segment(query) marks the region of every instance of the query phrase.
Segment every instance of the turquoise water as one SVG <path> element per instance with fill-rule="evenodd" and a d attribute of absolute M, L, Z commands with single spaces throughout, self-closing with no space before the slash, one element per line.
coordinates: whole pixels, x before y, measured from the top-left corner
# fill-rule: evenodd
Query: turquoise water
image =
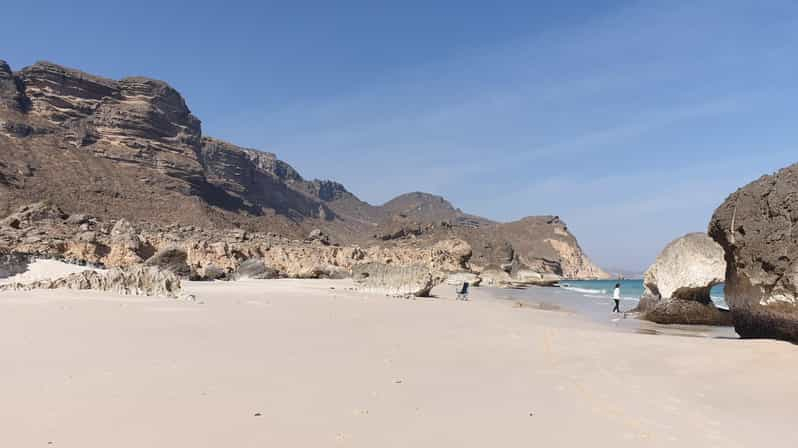
<path fill-rule="evenodd" d="M 586 297 L 611 297 L 615 284 L 619 282 L 616 280 L 581 280 L 579 281 L 565 281 L 561 283 L 561 287 L 568 290 L 580 293 Z M 633 300 L 637 301 L 643 293 L 644 289 L 642 280 L 621 280 L 621 297 L 626 300 Z M 711 297 L 716 304 L 725 307 L 724 294 L 724 285 L 716 285 L 711 292 Z"/>

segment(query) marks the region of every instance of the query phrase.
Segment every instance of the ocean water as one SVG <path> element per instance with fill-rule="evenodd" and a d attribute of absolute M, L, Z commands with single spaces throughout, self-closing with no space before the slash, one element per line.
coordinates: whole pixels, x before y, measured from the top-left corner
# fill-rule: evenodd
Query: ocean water
<path fill-rule="evenodd" d="M 570 280 L 561 282 L 560 287 L 567 290 L 579 293 L 586 297 L 604 297 L 611 298 L 615 284 L 620 282 L 616 280 Z M 635 301 L 639 300 L 644 291 L 643 280 L 621 280 L 621 296 L 623 300 Z M 722 284 L 714 287 L 711 291 L 711 297 L 715 304 L 725 308 L 726 304 L 724 300 L 724 287 Z"/>
<path fill-rule="evenodd" d="M 621 292 L 622 298 L 620 306 L 622 313 L 612 313 L 613 303 L 611 297 L 616 280 L 605 281 L 565 281 L 561 287 L 532 287 L 520 289 L 507 289 L 484 287 L 496 299 L 510 300 L 536 308 L 573 313 L 614 329 L 651 335 L 660 334 L 680 336 L 692 336 L 718 338 L 738 338 L 732 327 L 724 327 L 693 325 L 662 325 L 636 318 L 627 312 L 636 307 L 643 290 L 642 280 L 621 280 Z M 723 299 L 723 287 L 719 286 L 712 291 L 713 301 L 722 308 L 726 305 Z"/>

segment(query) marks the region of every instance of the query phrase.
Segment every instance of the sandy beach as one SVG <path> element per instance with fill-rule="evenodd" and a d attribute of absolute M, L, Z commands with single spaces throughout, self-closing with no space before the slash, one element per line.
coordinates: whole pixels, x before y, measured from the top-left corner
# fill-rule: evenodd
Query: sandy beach
<path fill-rule="evenodd" d="M 185 283 L 197 302 L 68 291 L 11 292 L 0 294 L 0 445 L 11 447 L 85 447 L 425 446 L 450 447 L 521 446 L 696 446 L 709 447 L 792 446 L 798 443 L 790 406 L 798 399 L 794 374 L 798 366 L 796 346 L 778 341 L 752 341 L 637 334 L 617 331 L 568 312 L 544 310 L 494 298 L 497 290 L 476 287 L 469 302 L 455 302 L 447 286 L 436 290 L 437 298 L 406 300 L 353 292 L 349 280 L 249 280 L 237 282 Z"/>

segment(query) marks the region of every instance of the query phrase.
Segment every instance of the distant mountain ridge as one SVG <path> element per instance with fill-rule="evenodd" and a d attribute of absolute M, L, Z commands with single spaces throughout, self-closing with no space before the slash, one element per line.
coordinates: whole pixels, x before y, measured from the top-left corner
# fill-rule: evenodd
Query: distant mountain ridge
<path fill-rule="evenodd" d="M 604 278 L 608 275 L 589 260 L 558 216 L 530 217 L 511 223 L 499 223 L 462 212 L 442 197 L 420 192 L 403 194 L 377 207 L 362 201 L 339 183 L 327 180 L 308 180 L 274 154 L 246 148 L 201 134 L 201 121 L 191 113 L 182 96 L 165 82 L 142 77 L 131 77 L 116 81 L 96 76 L 48 62 L 38 62 L 17 72 L 0 60 L 0 217 L 22 205 L 46 199 L 71 212 L 87 212 L 106 219 L 124 218 L 135 221 L 268 231 L 300 239 L 314 229 L 322 229 L 335 243 L 392 245 L 399 241 L 423 245 L 451 237 L 464 238 L 473 248 L 472 262 L 478 267 L 497 265 L 509 270 L 523 266 L 572 278 Z"/>

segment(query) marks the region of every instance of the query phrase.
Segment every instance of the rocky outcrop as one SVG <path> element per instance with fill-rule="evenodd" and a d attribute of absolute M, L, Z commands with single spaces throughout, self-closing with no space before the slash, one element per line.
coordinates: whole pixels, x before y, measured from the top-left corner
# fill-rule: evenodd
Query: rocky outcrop
<path fill-rule="evenodd" d="M 13 283 L 0 285 L 0 291 L 25 291 L 37 289 L 67 289 L 105 291 L 123 295 L 161 296 L 172 298 L 182 297 L 180 279 L 172 273 L 158 268 L 139 265 L 121 269 L 113 269 L 107 272 L 100 272 L 89 270 L 55 279 L 42 280 L 30 283 Z"/>
<path fill-rule="evenodd" d="M 0 280 L 8 278 L 27 271 L 30 261 L 29 257 L 23 254 L 9 253 L 0 253 Z"/>
<path fill-rule="evenodd" d="M 644 275 L 644 294 L 637 309 L 645 319 L 664 324 L 685 324 L 730 325 L 731 318 L 728 312 L 716 308 L 710 297 L 710 291 L 712 287 L 723 282 L 726 268 L 722 248 L 707 235 L 699 233 L 691 233 L 675 240 L 667 245 L 649 268 Z"/>
<path fill-rule="evenodd" d="M 543 286 L 554 286 L 562 279 L 558 275 L 550 273 L 542 273 L 526 269 L 520 269 L 511 276 L 514 284 L 520 285 Z"/>
<path fill-rule="evenodd" d="M 181 248 L 174 246 L 170 246 L 162 249 L 146 260 L 144 266 L 154 266 L 164 270 L 169 271 L 181 278 L 188 278 L 192 277 L 192 272 L 188 262 L 188 254 Z"/>
<path fill-rule="evenodd" d="M 451 274 L 450 273 L 445 282 L 449 285 L 461 285 L 467 282 L 471 286 L 479 286 L 483 280 L 477 274 L 469 272 L 456 272 Z"/>
<path fill-rule="evenodd" d="M 427 297 L 435 284 L 432 274 L 428 268 L 419 265 L 401 266 L 379 263 L 367 263 L 353 266 L 352 277 L 358 289 L 362 291 L 402 297 L 414 296 L 419 297 Z"/>
<path fill-rule="evenodd" d="M 326 180 L 308 180 L 274 154 L 245 148 L 203 135 L 199 119 L 192 114 L 182 96 L 165 82 L 137 76 L 115 81 L 44 61 L 15 72 L 3 61 L 0 65 L 0 216 L 10 214 L 20 206 L 46 199 L 70 213 L 84 213 L 106 223 L 124 219 L 134 224 L 145 222 L 164 227 L 173 224 L 225 230 L 240 229 L 256 233 L 273 232 L 293 240 L 305 239 L 316 228 L 324 238 L 310 238 L 316 243 L 354 247 L 431 247 L 443 240 L 463 240 L 473 249 L 469 269 L 516 264 L 537 272 L 555 274 L 567 278 L 594 278 L 606 275 L 591 263 L 561 220 L 553 216 L 531 217 L 512 223 L 502 224 L 464 213 L 440 196 L 418 192 L 401 195 L 377 207 L 362 201 L 339 183 Z M 89 220 L 81 236 L 64 243 L 75 258 L 104 258 L 111 265 L 120 266 L 148 259 L 161 247 L 120 234 L 118 242 L 108 242 Z M 235 266 L 208 264 L 198 270 L 230 274 Z M 305 272 L 328 272 L 337 265 L 321 264 Z"/>
<path fill-rule="evenodd" d="M 57 223 L 65 220 L 68 216 L 63 211 L 47 202 L 39 202 L 29 205 L 23 206 L 14 213 L 0 220 L 0 228 L 4 227 L 14 229 L 19 229 L 33 226 L 40 223 Z"/>
<path fill-rule="evenodd" d="M 513 280 L 509 273 L 498 267 L 490 266 L 480 271 L 479 275 L 482 280 L 481 286 L 504 287 L 512 286 Z"/>
<path fill-rule="evenodd" d="M 280 275 L 276 270 L 267 266 L 266 265 L 263 259 L 258 258 L 254 258 L 245 261 L 238 266 L 233 276 L 233 280 L 252 279 L 269 279 L 276 278 Z"/>
<path fill-rule="evenodd" d="M 735 329 L 740 336 L 750 338 L 776 338 L 798 343 L 798 245 L 798 165 L 792 165 L 772 175 L 764 176 L 731 194 L 715 212 L 709 226 L 709 235 L 723 247 L 727 264 L 725 290 L 725 298 L 730 308 Z"/>
<path fill-rule="evenodd" d="M 270 208 L 283 215 L 296 220 L 307 218 L 314 218 L 331 221 L 336 215 L 318 198 L 311 195 L 307 191 L 311 183 L 305 181 L 294 168 L 278 159 L 275 154 L 244 148 L 216 139 L 205 137 L 199 150 L 199 156 L 209 182 L 242 199 L 249 207 L 262 208 Z"/>
<path fill-rule="evenodd" d="M 567 279 L 607 279 L 612 277 L 597 266 L 586 256 L 573 235 L 569 231 L 567 225 L 557 216 L 538 216 L 524 218 L 518 221 L 497 225 L 495 231 L 512 245 L 519 263 L 533 271 L 543 273 L 551 273 Z"/>
<path fill-rule="evenodd" d="M 121 267 L 140 263 L 144 260 L 140 253 L 142 249 L 143 243 L 129 221 L 121 219 L 115 223 L 110 232 L 110 245 L 111 249 L 109 254 L 104 261 L 104 264 L 114 267 Z"/>
<path fill-rule="evenodd" d="M 19 82 L 18 82 L 6 61 L 0 60 L 0 109 L 3 109 L 7 111 L 21 111 L 24 106 L 22 99 Z"/>
<path fill-rule="evenodd" d="M 306 239 L 306 242 L 317 243 L 324 245 L 329 245 L 330 241 L 329 236 L 319 229 L 315 229 L 311 231 Z"/>
<path fill-rule="evenodd" d="M 726 266 L 723 249 L 708 236 L 702 233 L 691 233 L 675 240 L 668 244 L 658 256 L 655 261 L 644 274 L 644 286 L 646 295 L 662 298 L 677 298 L 686 300 L 709 301 L 711 287 L 724 282 Z"/>
<path fill-rule="evenodd" d="M 719 309 L 712 303 L 703 303 L 693 300 L 672 299 L 661 301 L 656 303 L 641 316 L 645 319 L 656 323 L 665 324 L 708 325 L 717 326 L 730 326 L 732 322 L 731 314 L 727 311 Z"/>
<path fill-rule="evenodd" d="M 64 129 L 66 140 L 74 146 L 92 151 L 98 156 L 126 163 L 133 163 L 156 169 L 183 179 L 196 182 L 202 179 L 202 170 L 195 153 L 200 141 L 200 122 L 190 112 L 181 95 L 164 82 L 142 77 L 132 77 L 116 81 L 94 76 L 47 62 L 38 62 L 21 71 L 18 78 L 24 88 L 24 94 L 30 103 L 28 114 Z"/>
<path fill-rule="evenodd" d="M 179 276 L 197 279 L 227 279 L 233 276 L 247 260 L 259 259 L 274 276 L 296 278 L 337 278 L 348 277 L 354 265 L 369 262 L 377 262 L 399 266 L 422 265 L 438 279 L 444 279 L 448 273 L 467 270 L 471 249 L 463 240 L 443 240 L 431 246 L 395 245 L 391 247 L 371 246 L 363 248 L 356 246 L 336 246 L 322 243 L 317 240 L 292 240 L 275 234 L 251 232 L 235 229 L 223 231 L 192 226 L 158 226 L 150 224 L 135 225 L 125 220 L 118 220 L 112 224 L 80 214 L 69 216 L 56 207 L 42 203 L 23 207 L 8 218 L 0 229 L 0 251 L 7 253 L 24 253 L 46 258 L 56 258 L 74 262 L 113 267 L 131 266 L 146 260 L 145 264 L 174 272 Z"/>

